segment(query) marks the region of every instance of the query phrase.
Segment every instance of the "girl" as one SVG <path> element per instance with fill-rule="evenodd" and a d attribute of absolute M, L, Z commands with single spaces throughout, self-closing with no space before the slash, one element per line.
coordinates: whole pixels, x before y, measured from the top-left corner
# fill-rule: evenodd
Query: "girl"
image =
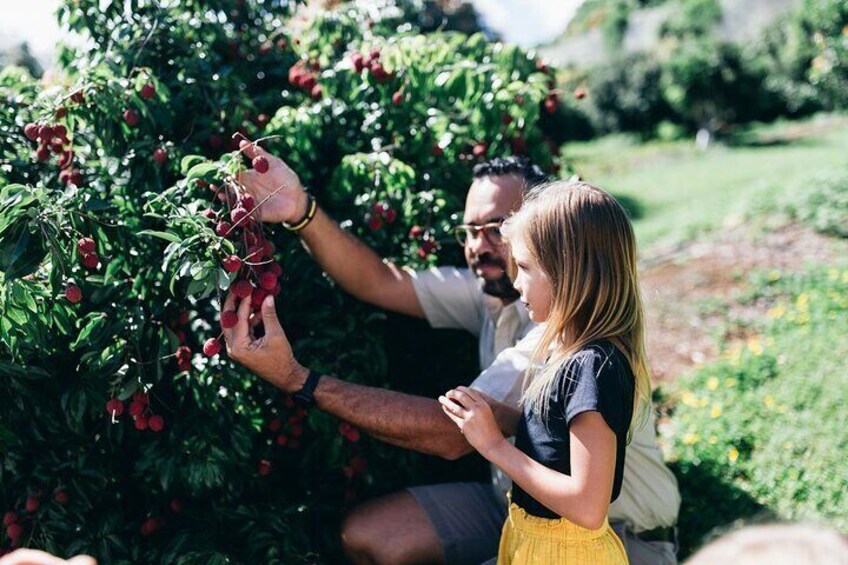
<path fill-rule="evenodd" d="M 635 237 L 626 213 L 610 194 L 583 182 L 557 182 L 532 190 L 519 211 L 505 222 L 502 231 L 511 248 L 514 285 L 534 322 L 546 322 L 521 401 L 522 410 L 498 422 L 482 394 L 462 386 L 439 398 L 445 413 L 457 424 L 471 445 L 513 479 L 511 504 L 500 542 L 498 564 L 528 563 L 627 564 L 625 549 L 607 522 L 608 505 L 620 494 L 627 438 L 638 403 L 650 401 L 650 379 L 645 357 L 642 303 L 638 287 Z M 514 447 L 503 435 L 516 435 Z"/>

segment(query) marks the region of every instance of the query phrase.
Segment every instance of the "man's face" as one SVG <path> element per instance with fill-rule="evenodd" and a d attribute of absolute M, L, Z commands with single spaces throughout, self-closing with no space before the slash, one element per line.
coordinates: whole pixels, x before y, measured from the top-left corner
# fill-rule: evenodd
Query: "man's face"
<path fill-rule="evenodd" d="M 463 219 L 464 224 L 478 226 L 501 221 L 520 207 L 523 193 L 523 179 L 515 175 L 503 175 L 478 178 L 474 180 L 468 192 Z M 471 271 L 483 281 L 483 291 L 487 294 L 503 299 L 514 300 L 519 296 L 507 274 L 507 248 L 502 242 L 490 241 L 497 238 L 487 237 L 481 232 L 472 237 L 467 239 L 464 246 L 465 257 Z"/>

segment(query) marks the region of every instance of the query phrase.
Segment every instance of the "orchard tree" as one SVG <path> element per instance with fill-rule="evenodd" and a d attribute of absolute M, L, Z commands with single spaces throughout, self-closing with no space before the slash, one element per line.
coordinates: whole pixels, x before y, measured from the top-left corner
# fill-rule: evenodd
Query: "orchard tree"
<path fill-rule="evenodd" d="M 343 509 L 363 498 L 419 481 L 421 457 L 368 439 L 349 423 L 298 408 L 286 397 L 225 357 L 219 327 L 236 323 L 237 313 L 219 311 L 227 291 L 258 303 L 271 293 L 299 358 L 316 368 L 356 382 L 437 392 L 474 376 L 473 347 L 456 347 L 457 338 L 422 334 L 420 323 L 391 316 L 349 298 L 325 277 L 290 232 L 255 220 L 261 205 L 242 190 L 238 176 L 249 168 L 262 175 L 268 161 L 248 161 L 237 147 L 241 139 L 255 142 L 286 159 L 327 212 L 382 255 L 417 268 L 462 260 L 450 230 L 461 209 L 474 164 L 495 156 L 523 153 L 553 172 L 559 167 L 556 148 L 541 132 L 558 101 L 548 67 L 517 47 L 457 33 L 421 34 L 415 24 L 417 6 L 405 3 L 344 4 L 324 13 L 277 1 L 225 0 L 175 3 L 68 0 L 58 9 L 61 23 L 88 40 L 85 49 L 62 48 L 59 67 L 40 83 L 16 67 L 0 72 L 0 403 L 0 504 L 4 513 L 2 548 L 37 547 L 61 554 L 91 553 L 103 562 L 310 562 L 332 560 L 338 551 L 336 526 Z M 400 351 L 429 352 L 440 347 L 451 353 L 413 362 Z"/>

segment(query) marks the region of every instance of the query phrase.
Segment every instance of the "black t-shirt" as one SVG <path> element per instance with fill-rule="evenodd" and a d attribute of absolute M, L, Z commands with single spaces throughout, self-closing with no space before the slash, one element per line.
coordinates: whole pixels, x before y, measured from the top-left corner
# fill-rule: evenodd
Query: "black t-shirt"
<path fill-rule="evenodd" d="M 570 475 L 570 424 L 577 415 L 589 411 L 598 411 L 616 435 L 616 460 L 611 502 L 617 498 L 621 489 L 627 436 L 633 412 L 635 381 L 629 363 L 624 355 L 609 341 L 601 340 L 589 345 L 566 360 L 556 376 L 551 389 L 547 426 L 540 413 L 531 413 L 526 406 L 517 428 L 515 446 L 536 461 L 563 474 Z M 514 483 L 512 491 L 512 501 L 530 514 L 545 518 L 560 518 Z"/>

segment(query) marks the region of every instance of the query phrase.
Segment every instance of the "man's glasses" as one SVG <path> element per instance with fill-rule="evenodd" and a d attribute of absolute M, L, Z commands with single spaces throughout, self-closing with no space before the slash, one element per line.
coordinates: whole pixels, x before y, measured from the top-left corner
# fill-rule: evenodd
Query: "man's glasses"
<path fill-rule="evenodd" d="M 502 221 L 497 221 L 480 225 L 466 224 L 459 225 L 454 228 L 455 237 L 458 243 L 464 246 L 481 235 L 492 245 L 499 245 L 503 243 L 503 238 L 501 232 Z"/>

